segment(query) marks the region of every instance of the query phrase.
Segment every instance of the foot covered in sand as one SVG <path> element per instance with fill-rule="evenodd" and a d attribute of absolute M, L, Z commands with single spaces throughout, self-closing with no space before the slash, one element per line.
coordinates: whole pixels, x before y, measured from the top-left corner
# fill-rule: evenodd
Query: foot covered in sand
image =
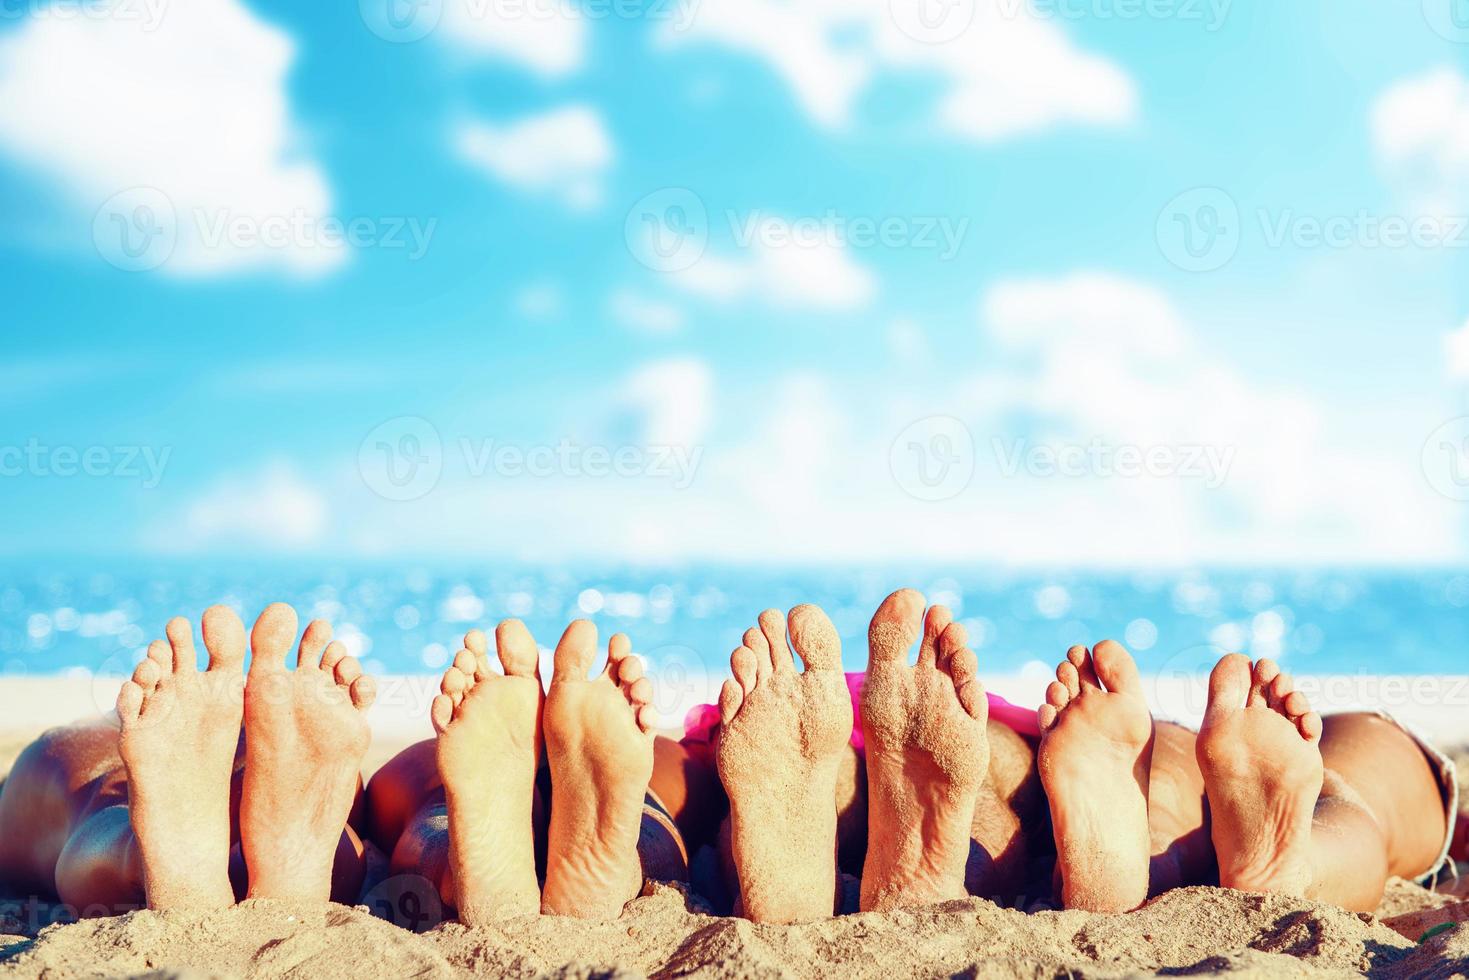
<path fill-rule="evenodd" d="M 1310 854 L 1312 820 L 1324 777 L 1320 743 L 1323 719 L 1270 659 L 1253 664 L 1243 655 L 1231 654 L 1217 664 L 1210 677 L 1208 703 L 1196 749 L 1211 811 L 1211 830 L 1222 886 L 1247 891 L 1304 896 L 1312 881 Z"/>
<path fill-rule="evenodd" d="M 637 847 L 644 803 L 653 768 L 654 716 L 651 706 L 652 687 L 625 634 L 614 634 L 609 643 L 607 665 L 596 677 L 587 677 L 596 653 L 597 630 L 589 621 L 577 620 L 567 628 L 555 652 L 553 679 L 545 698 L 543 725 L 552 789 L 546 878 L 541 903 L 543 913 L 612 920 L 641 889 L 643 878 Z"/>
<path fill-rule="evenodd" d="M 1106 640 L 1090 651 L 1080 645 L 1069 649 L 1037 715 L 1042 734 L 1037 765 L 1050 806 L 1064 906 L 1094 912 L 1126 912 L 1137 908 L 1148 898 L 1150 850 L 1148 798 L 1154 727 L 1136 664 L 1124 647 Z"/>
<path fill-rule="evenodd" d="M 786 923 L 830 918 L 837 904 L 836 847 L 838 766 L 852 731 L 853 717 L 850 695 L 841 670 L 840 643 L 831 621 L 816 606 L 802 605 L 790 611 L 789 636 L 805 668 L 798 672 L 787 639 L 787 619 L 774 609 L 765 611 L 731 656 L 732 680 L 725 681 L 720 696 L 721 727 L 716 751 L 718 770 L 731 804 L 731 845 L 740 888 L 740 907 L 745 916 L 757 922 Z"/>
<path fill-rule="evenodd" d="M 291 607 L 277 602 L 265 609 L 251 633 L 252 656 L 245 693 L 246 762 L 240 812 L 241 841 L 249 877 L 249 897 L 327 902 L 330 893 L 333 859 L 358 787 L 361 760 L 371 738 L 365 714 L 375 695 L 375 683 L 339 642 L 331 642 L 331 626 L 320 620 L 310 622 L 300 641 L 295 670 L 287 670 L 284 660 L 296 634 L 297 618 Z"/>
<path fill-rule="evenodd" d="M 542 693 L 537 645 L 519 620 L 505 620 L 496 629 L 496 651 L 504 675 L 491 670 L 484 633 L 474 630 L 466 635 L 463 648 L 444 675 L 439 696 L 432 702 L 431 717 L 437 736 L 437 762 L 448 806 L 451 872 L 454 880 L 454 899 L 461 920 L 470 926 L 510 916 L 539 913 L 542 899 L 536 874 L 532 817 L 535 778 L 542 754 Z"/>
<path fill-rule="evenodd" d="M 869 662 L 862 698 L 869 804 L 868 850 L 861 885 L 861 910 L 866 911 L 918 906 L 965 897 L 964 877 L 977 798 L 988 769 L 987 697 L 977 677 L 977 658 L 966 646 L 966 635 L 944 606 L 933 606 L 924 617 L 924 596 L 906 588 L 887 597 L 874 616 L 869 631 Z M 908 666 L 908 653 L 922 630 L 917 666 Z"/>
<path fill-rule="evenodd" d="M 167 624 L 168 645 L 156 640 L 118 696 L 117 709 L 121 725 L 120 752 L 128 773 L 130 820 L 143 857 L 146 894 L 150 908 L 225 907 L 235 902 L 227 871 L 230 842 L 230 786 L 243 708 L 244 628 L 237 616 L 226 607 L 216 605 L 203 614 L 203 637 L 209 656 L 208 669 L 200 672 L 189 622 L 178 617 Z"/>

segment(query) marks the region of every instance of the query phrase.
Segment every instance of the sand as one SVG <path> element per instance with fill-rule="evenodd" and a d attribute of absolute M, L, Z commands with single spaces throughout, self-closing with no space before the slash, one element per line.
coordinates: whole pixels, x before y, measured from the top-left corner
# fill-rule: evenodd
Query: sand
<path fill-rule="evenodd" d="M 1441 895 L 1395 880 L 1375 917 L 1305 901 L 1200 887 L 1167 893 L 1131 915 L 1115 916 L 1045 910 L 1026 913 L 974 898 L 916 911 L 859 914 L 796 926 L 762 926 L 709 914 L 702 901 L 678 887 L 650 884 L 617 921 L 596 923 L 533 916 L 473 931 L 450 921 L 416 934 L 357 908 L 255 901 L 212 913 L 150 912 L 51 924 L 65 909 L 0 899 L 0 977 L 142 976 L 352 977 L 553 976 L 844 977 L 1103 977 L 1166 975 L 1378 976 L 1405 977 L 1469 976 L 1469 924 L 1454 924 L 1418 944 L 1423 932 L 1440 921 L 1469 919 L 1469 902 L 1461 903 L 1452 884 Z M 0 737 L 0 772 L 29 737 Z M 433 922 L 431 899 L 420 905 Z"/>

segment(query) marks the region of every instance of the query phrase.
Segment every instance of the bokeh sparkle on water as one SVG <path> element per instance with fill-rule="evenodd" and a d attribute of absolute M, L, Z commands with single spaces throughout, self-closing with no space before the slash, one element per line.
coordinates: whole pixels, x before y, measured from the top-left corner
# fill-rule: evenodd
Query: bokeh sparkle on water
<path fill-rule="evenodd" d="M 0 675 L 125 674 L 174 614 L 197 621 L 203 609 L 216 601 L 232 606 L 249 622 L 271 600 L 291 602 L 304 621 L 315 616 L 332 621 L 338 638 L 375 673 L 438 674 L 451 659 L 465 630 L 513 616 L 526 621 L 542 648 L 552 648 L 568 620 L 582 616 L 595 620 L 603 636 L 624 630 L 652 668 L 722 675 L 729 652 L 762 609 L 815 601 L 829 613 L 843 639 L 847 669 L 860 669 L 867 621 L 882 596 L 903 585 L 921 589 L 931 603 L 944 602 L 966 626 L 985 673 L 1017 673 L 1053 663 L 1069 645 L 1113 637 L 1126 642 L 1145 670 L 1161 670 L 1223 650 L 1275 657 L 1294 673 L 1444 674 L 1464 672 L 1469 641 L 1469 572 L 1439 570 L 1416 572 L 1254 571 L 1006 573 L 982 570 L 766 570 L 708 567 L 641 569 L 449 568 L 433 565 L 103 565 L 0 568 Z"/>

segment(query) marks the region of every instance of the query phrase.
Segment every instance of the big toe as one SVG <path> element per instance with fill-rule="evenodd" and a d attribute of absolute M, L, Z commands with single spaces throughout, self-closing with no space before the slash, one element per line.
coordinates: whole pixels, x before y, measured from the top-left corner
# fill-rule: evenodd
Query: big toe
<path fill-rule="evenodd" d="M 571 623 L 565 631 L 555 651 L 553 681 L 586 680 L 596 652 L 597 629 L 589 620 L 579 619 Z"/>
<path fill-rule="evenodd" d="M 1251 689 L 1252 671 L 1250 659 L 1240 654 L 1229 654 L 1222 658 L 1216 665 L 1210 675 L 1208 700 L 1205 715 L 1205 722 L 1242 708 Z"/>
<path fill-rule="evenodd" d="M 507 676 L 536 676 L 539 665 L 539 651 L 528 628 L 519 619 L 509 619 L 499 623 L 496 629 L 496 642 L 497 654 Z M 596 641 L 594 630 L 592 642 Z"/>
<path fill-rule="evenodd" d="M 202 618 L 203 640 L 209 655 L 209 670 L 239 669 L 244 661 L 246 642 L 243 624 L 233 609 L 223 605 L 214 605 L 205 611 Z"/>
<path fill-rule="evenodd" d="M 789 625 L 792 642 L 804 665 L 806 670 L 838 670 L 841 665 L 840 640 L 832 623 L 823 610 L 813 604 L 803 604 L 792 609 L 789 616 Z"/>
<path fill-rule="evenodd" d="M 294 609 L 287 604 L 278 602 L 270 605 L 261 613 L 252 630 L 251 637 L 252 659 L 250 669 L 252 673 L 259 669 L 283 669 L 286 655 L 296 635 L 298 621 Z"/>
<path fill-rule="evenodd" d="M 921 594 L 911 589 L 901 589 L 886 598 L 874 615 L 869 628 L 869 667 L 906 662 L 907 653 L 920 633 L 925 600 Z"/>
<path fill-rule="evenodd" d="M 1105 640 L 1095 646 L 1092 652 L 1092 659 L 1097 676 L 1109 691 L 1124 693 L 1136 693 L 1142 691 L 1142 684 L 1139 672 L 1133 657 L 1121 644 L 1111 640 Z"/>

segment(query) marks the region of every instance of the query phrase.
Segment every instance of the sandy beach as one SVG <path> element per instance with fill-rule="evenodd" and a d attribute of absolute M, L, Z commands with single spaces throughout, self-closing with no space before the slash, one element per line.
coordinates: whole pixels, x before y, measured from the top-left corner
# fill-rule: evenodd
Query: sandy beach
<path fill-rule="evenodd" d="M 680 886 L 650 884 L 617 921 L 594 923 L 537 916 L 477 930 L 440 920 L 433 898 L 415 882 L 391 879 L 370 890 L 358 908 L 255 901 L 212 913 L 147 912 L 70 922 L 66 909 L 20 896 L 0 896 L 0 975 L 24 977 L 93 976 L 349 976 L 355 978 L 413 976 L 851 976 L 1088 976 L 1259 974 L 1311 977 L 1360 974 L 1391 977 L 1453 976 L 1469 974 L 1469 925 L 1451 925 L 1423 939 L 1434 926 L 1469 918 L 1469 904 L 1458 901 L 1459 884 L 1450 874 L 1435 892 L 1394 880 L 1377 915 L 1366 916 L 1311 902 L 1201 887 L 1170 892 L 1127 916 L 1051 910 L 1038 903 L 1023 911 L 975 898 L 920 910 L 846 915 L 822 922 L 785 927 L 715 916 L 701 899 Z M 0 737 L 0 773 L 42 726 L 35 705 L 66 706 L 62 718 L 86 715 L 107 684 L 86 679 L 31 678 L 8 686 L 6 701 L 15 720 Z M 365 765 L 369 773 L 405 743 L 427 734 L 427 723 L 410 707 L 420 679 L 402 678 L 400 698 L 389 697 L 374 722 L 375 740 Z M 1423 705 L 1413 718 L 1469 764 L 1469 731 L 1451 726 L 1445 705 Z M 422 931 L 417 934 L 370 913 L 393 907 L 410 912 Z M 1024 696 L 1026 678 L 1010 678 L 1003 689 Z M 1384 679 L 1358 680 L 1365 689 L 1384 690 Z M 1182 687 L 1168 697 L 1187 698 Z"/>

